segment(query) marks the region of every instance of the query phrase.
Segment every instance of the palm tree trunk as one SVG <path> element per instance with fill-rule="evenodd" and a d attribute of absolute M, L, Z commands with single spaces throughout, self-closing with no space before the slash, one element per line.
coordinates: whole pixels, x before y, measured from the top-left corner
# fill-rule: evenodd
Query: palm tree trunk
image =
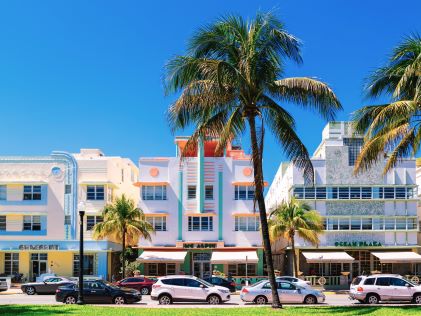
<path fill-rule="evenodd" d="M 294 276 L 297 277 L 298 277 L 298 271 L 297 260 L 295 250 L 295 238 L 293 234 L 291 237 L 291 243 L 292 255 L 293 262 Z"/>
<path fill-rule="evenodd" d="M 264 183 L 262 163 L 262 153 L 259 152 L 259 148 L 257 140 L 256 132 L 255 117 L 251 115 L 248 118 L 250 130 L 251 143 L 255 185 L 255 199 L 258 205 L 260 217 L 262 236 L 263 244 L 266 260 L 268 275 L 272 290 L 272 308 L 282 308 L 277 291 L 277 286 L 274 271 L 273 261 L 269 233 L 266 210 L 263 192 Z"/>
<path fill-rule="evenodd" d="M 122 279 L 126 278 L 125 277 L 125 243 L 126 231 L 124 227 L 122 235 Z"/>

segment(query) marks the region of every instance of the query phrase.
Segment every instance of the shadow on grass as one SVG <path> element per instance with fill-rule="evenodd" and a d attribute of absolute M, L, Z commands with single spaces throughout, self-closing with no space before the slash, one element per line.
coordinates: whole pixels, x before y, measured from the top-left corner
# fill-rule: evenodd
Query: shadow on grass
<path fill-rule="evenodd" d="M 385 305 L 375 306 L 363 306 L 353 305 L 351 306 L 323 306 L 304 308 L 300 307 L 296 307 L 296 314 L 301 315 L 307 315 L 314 314 L 321 315 L 325 314 L 348 315 L 368 315 L 372 314 L 377 315 L 391 315 L 395 313 L 399 314 L 402 312 L 412 312 L 421 315 L 421 306 L 416 306 L 412 305 L 408 306 L 389 306 Z"/>

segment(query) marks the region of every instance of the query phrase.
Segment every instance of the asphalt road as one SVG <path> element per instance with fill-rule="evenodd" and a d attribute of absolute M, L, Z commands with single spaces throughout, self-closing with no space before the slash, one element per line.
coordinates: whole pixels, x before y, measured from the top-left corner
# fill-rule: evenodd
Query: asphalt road
<path fill-rule="evenodd" d="M 4 292 L 0 294 L 0 305 L 9 304 L 39 304 L 43 305 L 62 304 L 55 301 L 54 295 L 37 295 L 29 296 L 23 293 L 7 294 Z M 336 294 L 330 293 L 326 295 L 326 302 L 318 305 L 332 305 L 341 306 L 354 304 L 355 301 L 350 301 L 347 295 L 343 294 Z M 242 302 L 239 295 L 232 295 L 229 302 L 217 306 L 226 308 L 233 307 L 249 307 L 257 305 Z M 127 305 L 133 307 L 164 307 L 159 305 L 157 301 L 152 301 L 149 295 L 143 297 L 141 302 L 135 304 Z M 168 307 L 204 307 L 202 308 L 211 307 L 216 307 L 205 303 L 175 303 Z"/>

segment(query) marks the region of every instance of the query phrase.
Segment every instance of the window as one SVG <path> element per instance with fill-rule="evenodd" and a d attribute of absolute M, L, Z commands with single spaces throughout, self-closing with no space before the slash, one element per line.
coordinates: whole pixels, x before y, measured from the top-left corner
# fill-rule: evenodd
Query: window
<path fill-rule="evenodd" d="M 364 285 L 374 285 L 376 279 L 374 278 L 368 278 L 364 281 Z"/>
<path fill-rule="evenodd" d="M 0 231 L 5 231 L 6 229 L 6 216 L 0 216 Z"/>
<path fill-rule="evenodd" d="M 155 231 L 165 231 L 167 230 L 166 221 L 166 216 L 147 216 L 146 219 L 153 227 Z"/>
<path fill-rule="evenodd" d="M 124 182 L 124 169 L 121 169 L 121 182 Z"/>
<path fill-rule="evenodd" d="M 278 282 L 277 285 L 278 289 L 287 290 L 295 290 L 295 286 L 293 284 L 285 282 Z"/>
<path fill-rule="evenodd" d="M 167 198 L 167 189 L 166 185 L 162 185 L 160 186 L 142 186 L 142 200 L 166 200 Z"/>
<path fill-rule="evenodd" d="M 407 192 L 407 199 L 412 199 L 416 197 L 417 195 L 416 190 L 417 192 L 417 189 L 412 187 L 408 187 L 410 188 L 406 188 Z"/>
<path fill-rule="evenodd" d="M 395 190 L 395 198 L 398 199 L 405 199 L 406 197 L 406 188 L 404 187 L 396 187 Z"/>
<path fill-rule="evenodd" d="M 377 277 L 376 285 L 379 286 L 389 286 L 390 284 L 390 278 L 384 277 L 379 277 L 378 279 Z"/>
<path fill-rule="evenodd" d="M 384 190 L 384 199 L 394 199 L 395 195 L 394 197 L 394 189 L 396 188 L 390 187 L 385 187 L 383 188 Z"/>
<path fill-rule="evenodd" d="M 347 187 L 339 187 L 339 199 L 349 199 L 349 189 L 351 188 Z"/>
<path fill-rule="evenodd" d="M 205 200 L 212 200 L 214 199 L 213 194 L 213 186 L 211 185 L 206 185 L 205 188 Z"/>
<path fill-rule="evenodd" d="M 372 218 L 362 218 L 362 229 L 365 230 L 372 230 L 373 228 Z"/>
<path fill-rule="evenodd" d="M 373 218 L 372 223 L 374 231 L 375 230 L 383 230 L 384 228 L 384 218 Z"/>
<path fill-rule="evenodd" d="M 393 286 L 397 286 L 404 287 L 408 284 L 409 286 L 409 283 L 402 279 L 398 278 L 390 278 L 390 285 Z"/>
<path fill-rule="evenodd" d="M 169 279 L 165 279 L 161 281 L 163 284 L 175 286 L 183 286 L 185 285 L 184 278 L 173 278 Z"/>
<path fill-rule="evenodd" d="M 354 166 L 358 156 L 361 150 L 361 148 L 363 144 L 363 139 L 359 138 L 344 138 L 344 145 L 348 147 L 348 165 L 350 166 Z"/>
<path fill-rule="evenodd" d="M 200 288 L 203 284 L 200 282 L 196 280 L 192 279 L 184 279 L 184 286 L 189 287 Z"/>
<path fill-rule="evenodd" d="M 25 215 L 23 218 L 23 230 L 26 231 L 40 231 L 41 229 L 41 216 L 31 216 Z"/>
<path fill-rule="evenodd" d="M 0 185 L 0 200 L 7 200 L 7 185 Z"/>
<path fill-rule="evenodd" d="M 250 263 L 248 264 L 247 265 L 247 275 L 246 272 L 246 264 L 229 264 L 228 267 L 228 273 L 233 276 L 251 276 L 256 275 L 256 264 L 252 264 Z"/>
<path fill-rule="evenodd" d="M 83 274 L 86 275 L 94 275 L 94 255 L 84 255 L 83 260 L 83 270 L 84 268 Z M 79 255 L 74 254 L 73 261 L 73 276 L 78 276 L 79 274 Z"/>
<path fill-rule="evenodd" d="M 5 253 L 4 265 L 4 273 L 8 276 L 19 273 L 19 253 Z"/>
<path fill-rule="evenodd" d="M 417 229 L 417 223 L 416 218 L 407 218 L 407 228 L 408 230 L 413 229 Z"/>
<path fill-rule="evenodd" d="M 65 187 L 65 194 L 71 194 L 72 190 L 72 186 L 70 184 L 66 184 Z"/>
<path fill-rule="evenodd" d="M 194 185 L 189 185 L 188 187 L 187 198 L 190 199 L 196 199 L 196 186 Z"/>
<path fill-rule="evenodd" d="M 253 200 L 255 195 L 255 190 L 254 186 L 240 186 L 236 185 L 235 188 L 235 200 Z"/>
<path fill-rule="evenodd" d="M 89 231 L 91 231 L 96 224 L 103 222 L 103 217 L 101 216 L 87 216 L 86 230 Z"/>
<path fill-rule="evenodd" d="M 41 186 L 39 185 L 34 186 L 26 185 L 24 187 L 23 196 L 23 200 L 41 200 Z"/>
<path fill-rule="evenodd" d="M 371 199 L 372 197 L 372 188 L 370 187 L 362 187 L 361 190 L 361 198 L 364 199 Z"/>
<path fill-rule="evenodd" d="M 316 189 L 316 199 L 326 199 L 326 187 L 319 187 L 317 188 Z"/>
<path fill-rule="evenodd" d="M 351 218 L 351 230 L 360 230 L 361 228 L 361 219 L 359 218 Z"/>
<path fill-rule="evenodd" d="M 104 200 L 104 186 L 102 185 L 89 185 L 91 186 L 87 186 L 87 200 Z"/>
<path fill-rule="evenodd" d="M 406 219 L 402 218 L 397 218 L 396 221 L 396 230 L 405 230 L 406 228 Z"/>
<path fill-rule="evenodd" d="M 71 216 L 69 215 L 65 215 L 64 221 L 64 225 L 71 225 Z"/>
<path fill-rule="evenodd" d="M 338 219 L 336 218 L 328 218 L 328 230 L 338 230 L 339 227 L 338 223 Z"/>
<path fill-rule="evenodd" d="M 169 264 L 163 263 L 146 263 L 145 266 L 145 274 L 149 275 L 150 276 L 156 276 L 175 275 L 176 273 L 176 264 L 168 263 Z"/>
<path fill-rule="evenodd" d="M 340 218 L 339 221 L 339 230 L 349 230 L 349 219 L 347 218 Z"/>
<path fill-rule="evenodd" d="M 260 223 L 259 218 L 258 216 L 236 216 L 235 219 L 235 231 L 258 231 L 260 227 Z"/>
<path fill-rule="evenodd" d="M 298 199 L 303 199 L 304 197 L 304 188 L 302 187 L 297 187 L 295 188 L 294 189 L 294 197 L 296 197 Z"/>
<path fill-rule="evenodd" d="M 350 190 L 350 199 L 361 199 L 361 188 L 359 187 L 351 187 Z"/>
<path fill-rule="evenodd" d="M 188 231 L 213 231 L 213 216 L 189 216 L 188 219 Z"/>
<path fill-rule="evenodd" d="M 305 190 L 305 199 L 314 199 L 315 197 L 315 188 L 313 187 L 306 187 Z"/>
<path fill-rule="evenodd" d="M 393 218 L 386 218 L 385 221 L 385 229 L 388 230 L 394 230 L 395 228 L 395 219 Z"/>
<path fill-rule="evenodd" d="M 331 188 L 332 190 L 332 197 L 330 198 L 334 199 L 338 199 L 338 187 L 333 187 Z"/>

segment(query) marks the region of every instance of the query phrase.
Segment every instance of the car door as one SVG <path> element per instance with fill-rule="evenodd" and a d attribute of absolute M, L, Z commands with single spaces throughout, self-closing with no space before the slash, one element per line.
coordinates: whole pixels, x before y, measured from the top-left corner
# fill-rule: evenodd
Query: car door
<path fill-rule="evenodd" d="M 393 296 L 393 290 L 391 286 L 390 287 L 391 278 L 389 277 L 377 277 L 375 286 L 374 288 L 376 293 L 380 296 L 380 300 L 390 300 Z"/>
<path fill-rule="evenodd" d="M 128 279 L 124 279 L 120 284 L 120 286 L 140 290 L 140 284 L 136 281 L 139 279 L 135 278 L 126 278 Z"/>
<path fill-rule="evenodd" d="M 278 288 L 278 294 L 280 298 L 281 303 L 300 303 L 303 301 L 302 296 L 299 290 L 297 289 L 295 285 L 289 282 L 284 282 L 280 281 L 282 282 L 277 282 Z"/>
<path fill-rule="evenodd" d="M 50 278 L 46 280 L 45 281 L 45 293 L 49 293 L 54 294 L 57 289 L 60 285 L 60 282 L 63 282 L 63 279 L 59 278 Z"/>
<path fill-rule="evenodd" d="M 101 282 L 95 281 L 97 282 L 91 282 L 90 285 L 90 295 L 93 302 L 100 303 L 107 303 L 111 302 L 111 299 L 108 294 L 106 288 L 105 284 Z"/>
<path fill-rule="evenodd" d="M 172 293 L 171 294 L 174 300 L 188 300 L 190 295 L 189 288 L 185 286 L 185 278 L 170 278 L 172 279 L 165 280 L 165 281 Z"/>
<path fill-rule="evenodd" d="M 393 296 L 390 298 L 393 300 L 400 300 L 402 301 L 411 300 L 414 293 L 414 289 L 413 285 L 412 285 L 406 281 L 400 278 L 390 278 L 390 287 L 391 287 L 393 291 Z"/>
<path fill-rule="evenodd" d="M 257 295 L 264 295 L 270 303 L 272 300 L 272 292 L 270 282 L 266 282 L 261 288 L 261 292 L 259 291 L 261 293 L 257 293 Z"/>
<path fill-rule="evenodd" d="M 207 297 L 209 290 L 208 286 L 205 285 L 197 280 L 193 279 L 187 279 L 186 277 L 185 281 L 185 285 L 188 289 L 188 298 L 194 301 L 205 301 Z"/>

